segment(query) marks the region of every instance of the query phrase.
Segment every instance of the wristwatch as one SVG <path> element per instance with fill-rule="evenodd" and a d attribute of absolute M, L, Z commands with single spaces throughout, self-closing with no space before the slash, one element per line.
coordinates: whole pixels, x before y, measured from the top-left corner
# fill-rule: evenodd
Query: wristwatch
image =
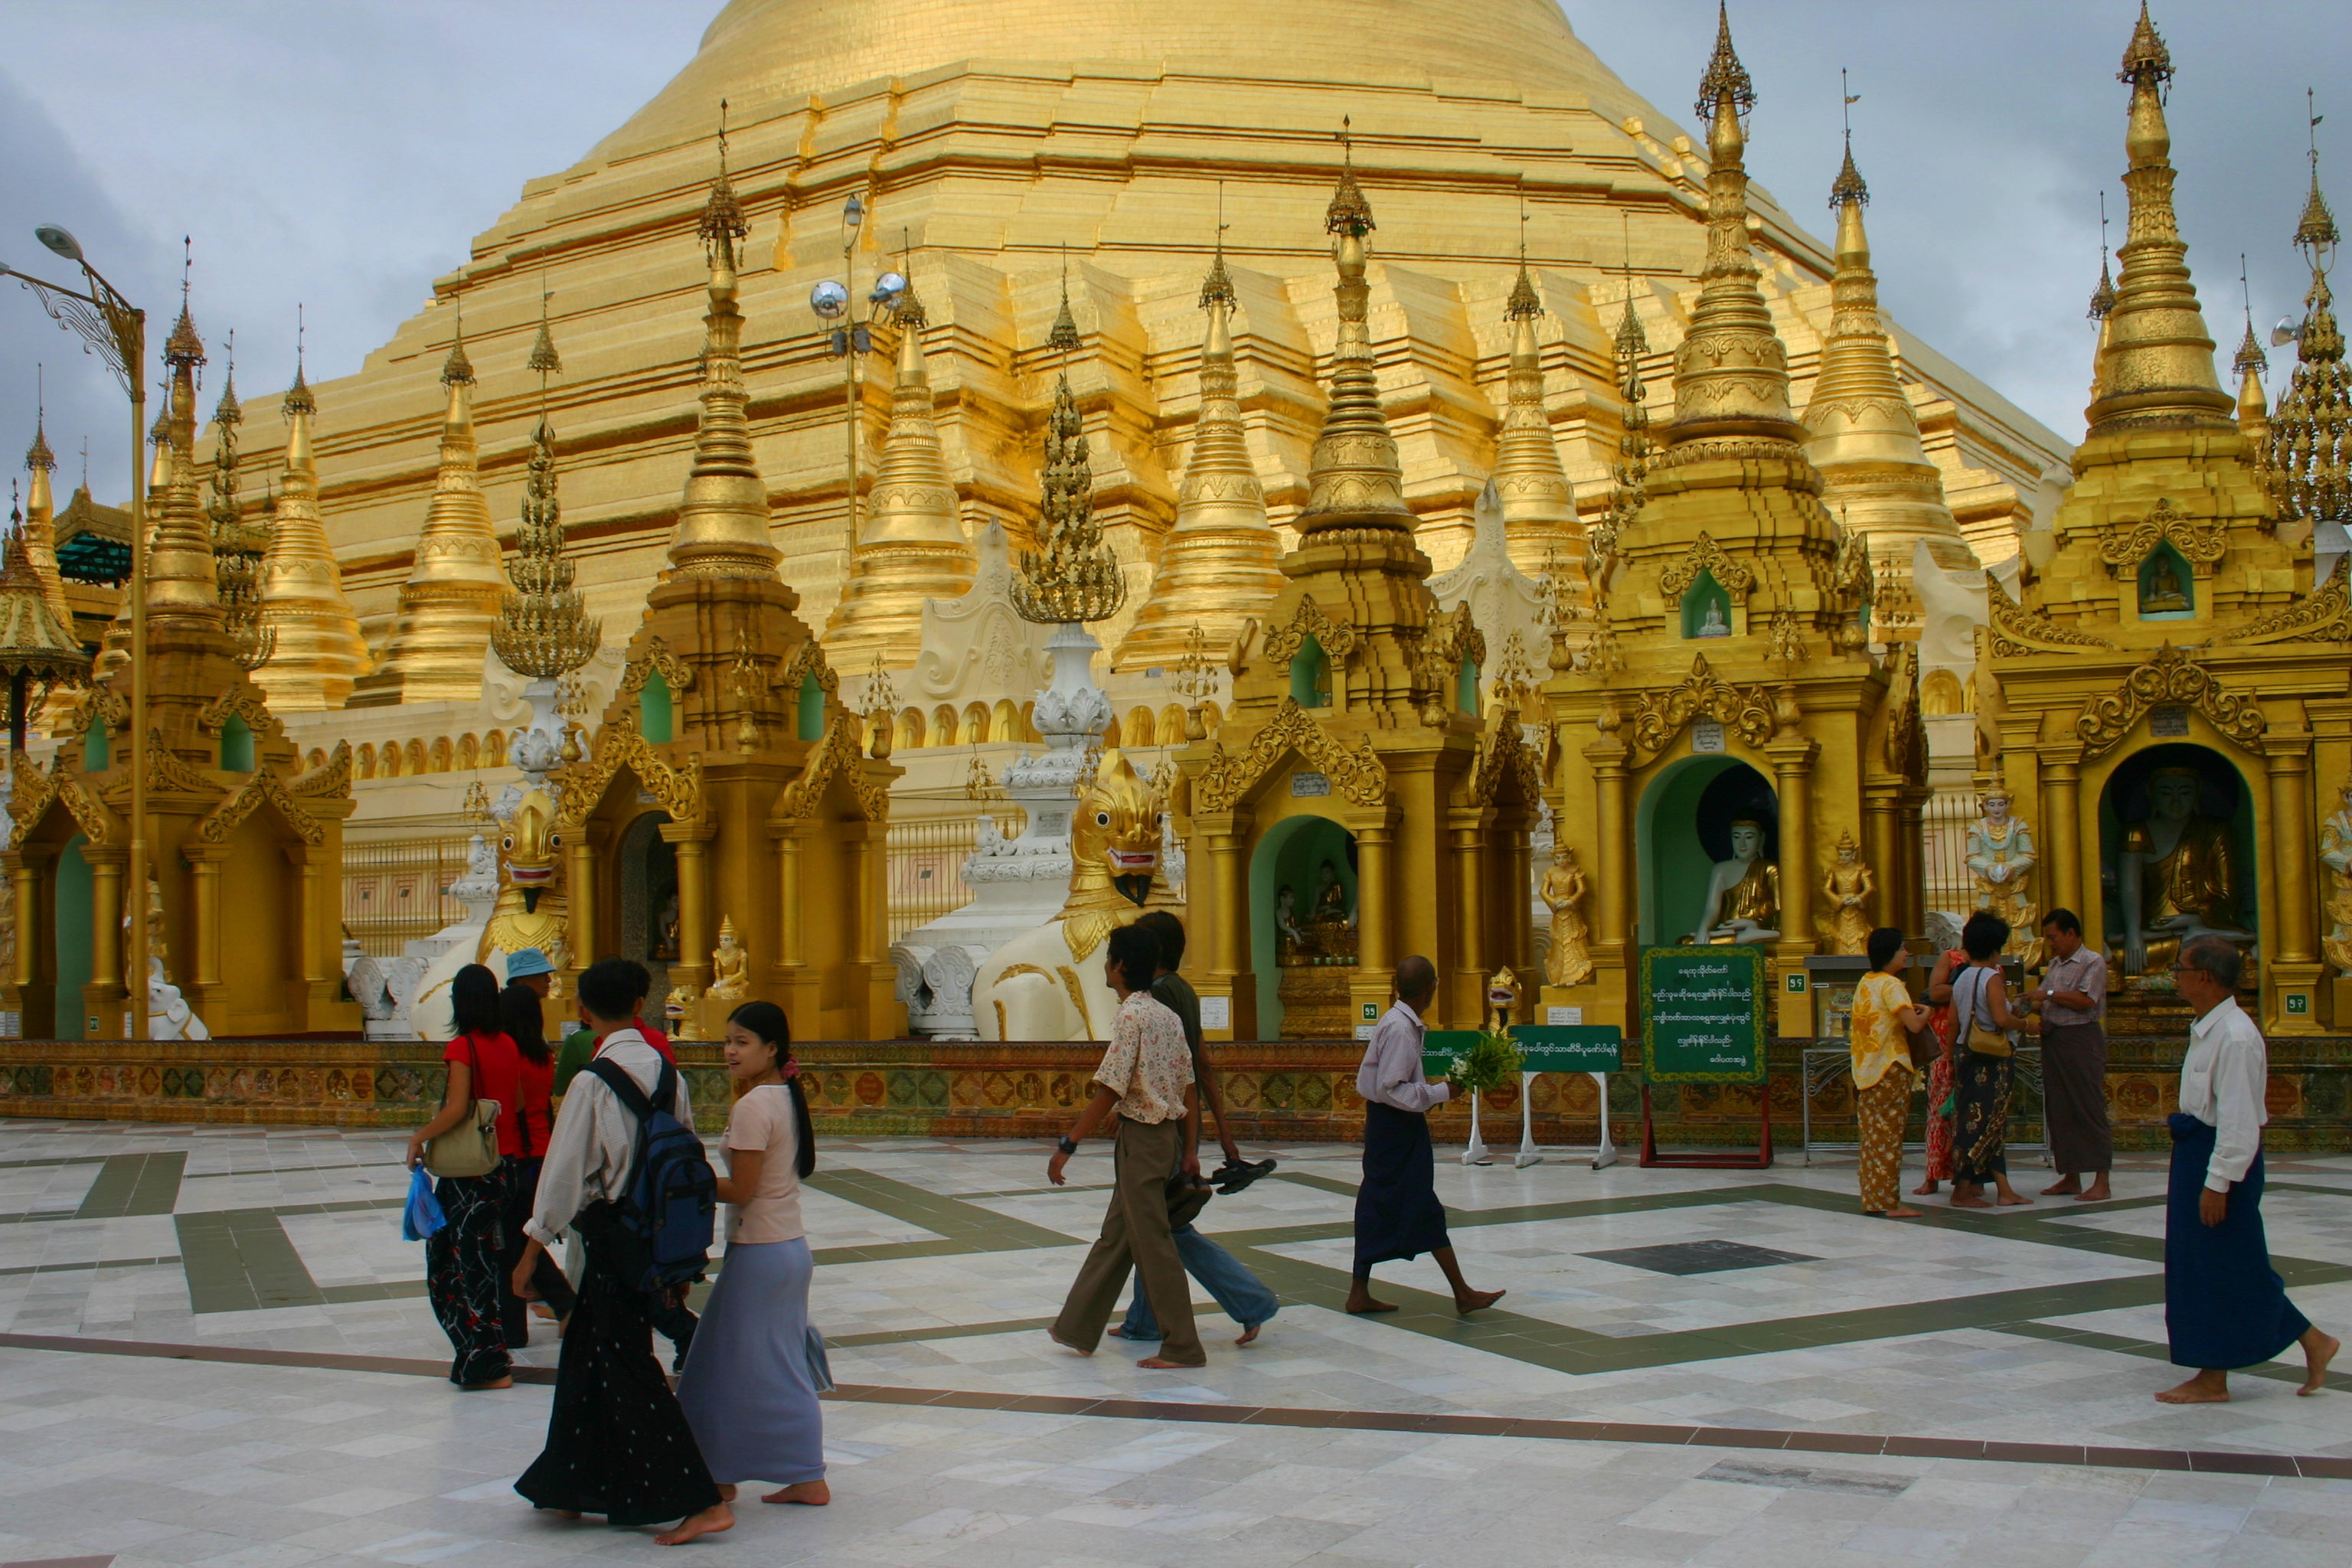
<path fill-rule="evenodd" d="M 1075 1155 L 1079 1147 L 1078 1142 L 1066 1135 L 1058 1142 L 1059 1152 L 1066 1156 Z"/>

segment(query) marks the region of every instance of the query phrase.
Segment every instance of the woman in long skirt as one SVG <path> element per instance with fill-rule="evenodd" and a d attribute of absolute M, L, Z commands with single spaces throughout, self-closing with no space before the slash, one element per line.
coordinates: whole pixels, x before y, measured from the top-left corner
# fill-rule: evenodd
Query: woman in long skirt
<path fill-rule="evenodd" d="M 2005 1139 L 2012 1096 L 2013 1065 L 2009 1034 L 2037 1027 L 2032 1017 L 2014 1014 L 2008 1007 L 2000 965 L 2001 950 L 2011 933 L 2007 921 L 1980 910 L 1968 921 L 1961 938 L 1970 963 L 1954 983 L 1956 1029 L 1960 1047 L 1956 1055 L 1954 1206 L 1988 1207 L 1980 1189 L 1989 1182 L 1997 1187 L 1999 1204 L 2007 1206 L 2031 1203 L 2010 1184 L 2005 1158 Z"/>
<path fill-rule="evenodd" d="M 1925 1026 L 1927 1009 L 1912 1005 L 1900 973 L 1911 963 L 1900 929 L 1881 927 L 1868 934 L 1866 950 L 1873 967 L 1857 986 L 1853 1007 L 1850 1047 L 1860 1146 L 1858 1166 L 1861 1205 L 1864 1212 L 1894 1218 L 1919 1217 L 1919 1212 L 1902 1204 L 1899 1186 L 1904 1127 L 1915 1082 L 1906 1031 Z"/>
<path fill-rule="evenodd" d="M 1926 990 L 1931 1011 L 1929 1027 L 1938 1044 L 1938 1054 L 1927 1068 L 1925 1179 L 1913 1192 L 1919 1196 L 1937 1193 L 1941 1182 L 1952 1178 L 1954 1164 L 1953 1117 L 1944 1111 L 1955 1089 L 1957 1014 L 1952 1005 L 1952 981 L 1968 964 L 1966 951 L 1955 948 L 1940 955 Z"/>
<path fill-rule="evenodd" d="M 722 1497 L 732 1500 L 739 1483 L 756 1479 L 782 1483 L 762 1501 L 824 1506 L 831 1498 L 824 1474 L 820 1391 L 831 1387 L 822 1340 L 808 1321 L 808 1292 L 814 1268 L 800 1212 L 799 1183 L 814 1166 L 811 1121 L 790 1057 L 789 1026 L 782 1008 L 764 1001 L 744 1004 L 729 1019 L 723 1053 L 739 1092 L 724 1140 L 728 1173 L 718 1182 L 719 1197 L 730 1206 L 724 1263 L 688 1353 L 678 1390 L 680 1403 Z"/>
<path fill-rule="evenodd" d="M 497 1100 L 500 1106 L 497 1132 L 501 1162 L 485 1174 L 438 1177 L 435 1191 L 446 1222 L 426 1243 L 427 1286 L 433 1310 L 455 1348 L 449 1380 L 467 1391 L 511 1387 L 509 1343 L 503 1321 L 504 1280 L 501 1266 L 508 1204 L 517 1160 L 524 1155 L 519 1105 L 519 1063 L 514 1043 L 499 1028 L 497 980 L 488 967 L 467 964 L 452 979 L 451 993 L 456 1033 L 446 1047 L 446 1086 L 442 1109 L 408 1141 L 405 1163 L 415 1168 L 432 1140 L 472 1121 L 477 1100 Z"/>

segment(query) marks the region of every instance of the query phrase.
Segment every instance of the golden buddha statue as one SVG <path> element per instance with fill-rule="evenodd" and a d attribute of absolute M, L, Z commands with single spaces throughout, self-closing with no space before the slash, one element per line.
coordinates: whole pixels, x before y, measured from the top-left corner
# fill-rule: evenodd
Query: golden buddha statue
<path fill-rule="evenodd" d="M 1557 845 L 1551 864 L 1539 889 L 1539 896 L 1553 914 L 1546 964 L 1546 984 L 1567 986 L 1582 984 L 1591 977 L 1593 967 L 1589 950 L 1589 927 L 1580 910 L 1588 890 L 1588 879 L 1576 859 L 1572 846 Z"/>
<path fill-rule="evenodd" d="M 2252 933 L 2238 927 L 2240 891 L 2237 855 L 2229 823 L 2197 812 L 2202 777 L 2191 767 L 2164 767 L 2150 774 L 2147 784 L 2150 805 L 2147 818 L 2125 829 L 2115 869 L 2125 928 L 2120 954 L 2126 974 L 2137 976 L 2153 964 L 2160 971 L 2169 966 L 2187 940 L 2210 934 L 2242 945 L 2252 942 Z"/>
<path fill-rule="evenodd" d="M 2323 941 L 2323 955 L 2340 975 L 2352 976 L 2352 778 L 2339 787 L 2339 809 L 2323 822 L 2320 831 L 2320 859 L 2328 872 L 2326 910 L 2330 926 Z"/>
<path fill-rule="evenodd" d="M 706 994 L 707 999 L 732 1003 L 749 999 L 748 951 L 740 944 L 730 918 L 723 915 L 719 944 L 711 953 L 712 983 Z"/>
<path fill-rule="evenodd" d="M 1705 944 L 1740 944 L 1773 942 L 1780 938 L 1779 919 L 1778 867 L 1762 857 L 1766 830 L 1762 821 L 1746 816 L 1730 824 L 1731 858 L 1715 866 L 1703 907 L 1709 914 L 1689 941 Z"/>
<path fill-rule="evenodd" d="M 1822 924 L 1829 952 L 1837 955 L 1865 955 L 1872 925 L 1866 908 L 1875 892 L 1874 875 L 1870 866 L 1859 859 L 1857 844 L 1850 829 L 1841 833 L 1833 862 L 1827 871 L 1822 888 L 1830 915 Z"/>

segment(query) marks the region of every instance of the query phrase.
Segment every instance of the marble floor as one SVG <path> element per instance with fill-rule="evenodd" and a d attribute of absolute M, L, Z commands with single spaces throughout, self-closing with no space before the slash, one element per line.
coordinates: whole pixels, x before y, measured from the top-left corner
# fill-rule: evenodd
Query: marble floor
<path fill-rule="evenodd" d="M 2352 1378 L 2304 1400 L 2284 1365 L 2239 1377 L 2231 1405 L 2173 1410 L 2148 1398 L 2176 1377 L 2163 1352 L 2160 1166 L 2126 1158 L 2111 1204 L 1963 1213 L 1931 1199 L 1924 1220 L 1895 1225 L 1856 1213 L 1851 1159 L 1786 1160 L 1769 1171 L 1591 1169 L 1579 1158 L 1465 1168 L 1442 1152 L 1438 1175 L 1465 1270 L 1510 1294 L 1474 1321 L 1456 1318 L 1430 1262 L 1384 1266 L 1379 1289 L 1403 1310 L 1378 1319 L 1343 1313 L 1356 1151 L 1329 1144 L 1276 1149 L 1277 1174 L 1212 1205 L 1202 1222 L 1276 1289 L 1283 1308 L 1251 1348 L 1202 1296 L 1207 1368 L 1150 1373 L 1117 1340 L 1080 1360 L 1043 1334 L 1102 1214 L 1108 1146 L 1089 1145 L 1063 1190 L 1046 1186 L 1042 1144 L 902 1141 L 825 1143 L 804 1207 L 819 1265 L 812 1304 L 840 1385 L 826 1413 L 835 1503 L 826 1510 L 748 1508 L 735 1531 L 693 1548 L 711 1563 L 1123 1565 L 1702 1564 L 2316 1565 L 2352 1562 Z M 515 1389 L 461 1396 L 442 1381 L 448 1352 L 422 1296 L 422 1247 L 399 1240 L 397 1137 L 336 1131 L 0 1121 L 0 1563 L 535 1563 L 653 1552 L 645 1535 L 536 1516 L 509 1489 L 543 1431 L 554 1335 L 542 1329 Z M 2307 1313 L 2341 1333 L 2352 1317 L 2352 1157 L 2275 1161 L 2265 1206 L 2277 1265 Z"/>

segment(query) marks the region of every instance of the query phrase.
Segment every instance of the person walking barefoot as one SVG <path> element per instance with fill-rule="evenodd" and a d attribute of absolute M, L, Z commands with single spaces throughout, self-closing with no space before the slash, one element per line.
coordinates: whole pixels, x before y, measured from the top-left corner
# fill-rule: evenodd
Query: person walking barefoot
<path fill-rule="evenodd" d="M 1437 973 L 1427 958 L 1413 954 L 1401 962 L 1395 974 L 1396 1000 L 1376 1026 L 1359 1072 L 1358 1088 L 1367 1105 L 1362 1173 L 1356 1203 L 1354 1269 L 1345 1310 L 1358 1315 L 1398 1310 L 1370 1294 L 1370 1271 L 1375 1264 L 1431 1254 L 1446 1279 L 1461 1315 L 1492 1306 L 1507 1292 L 1474 1290 L 1462 1275 L 1433 1184 L 1433 1154 L 1426 1111 L 1452 1098 L 1451 1083 L 1425 1079 L 1423 1067 L 1423 1018 L 1436 993 Z"/>
<path fill-rule="evenodd" d="M 1964 925 L 1961 941 L 1970 963 L 1952 983 L 1958 1048 L 1956 1066 L 1955 1160 L 1951 1206 L 1980 1208 L 1994 1206 L 1981 1195 L 1988 1178 L 1996 1187 L 2000 1206 L 2025 1205 L 2032 1202 L 2010 1185 L 2004 1146 L 2013 1089 L 2012 1031 L 2038 1029 L 2034 1020 L 2010 1010 L 2000 964 L 2011 927 L 1999 917 L 1979 910 Z"/>
<path fill-rule="evenodd" d="M 2197 1011 L 2179 1079 L 2179 1110 L 2169 1118 L 2172 1139 L 2165 1248 L 2166 1316 L 2171 1362 L 2199 1370 L 2186 1381 L 2153 1395 L 2159 1402 L 2177 1405 L 2228 1402 L 2228 1372 L 2273 1360 L 2291 1345 L 2300 1345 L 2306 1363 L 2301 1396 L 2319 1394 L 2341 1342 L 2309 1323 L 2286 1296 L 2283 1280 L 2270 1263 L 2260 1207 L 2264 1184 L 2261 1131 L 2266 1121 L 2267 1050 L 2263 1035 L 2234 1000 L 2243 959 L 2225 939 L 2202 935 L 2185 942 L 2173 970 L 2180 998 Z"/>

